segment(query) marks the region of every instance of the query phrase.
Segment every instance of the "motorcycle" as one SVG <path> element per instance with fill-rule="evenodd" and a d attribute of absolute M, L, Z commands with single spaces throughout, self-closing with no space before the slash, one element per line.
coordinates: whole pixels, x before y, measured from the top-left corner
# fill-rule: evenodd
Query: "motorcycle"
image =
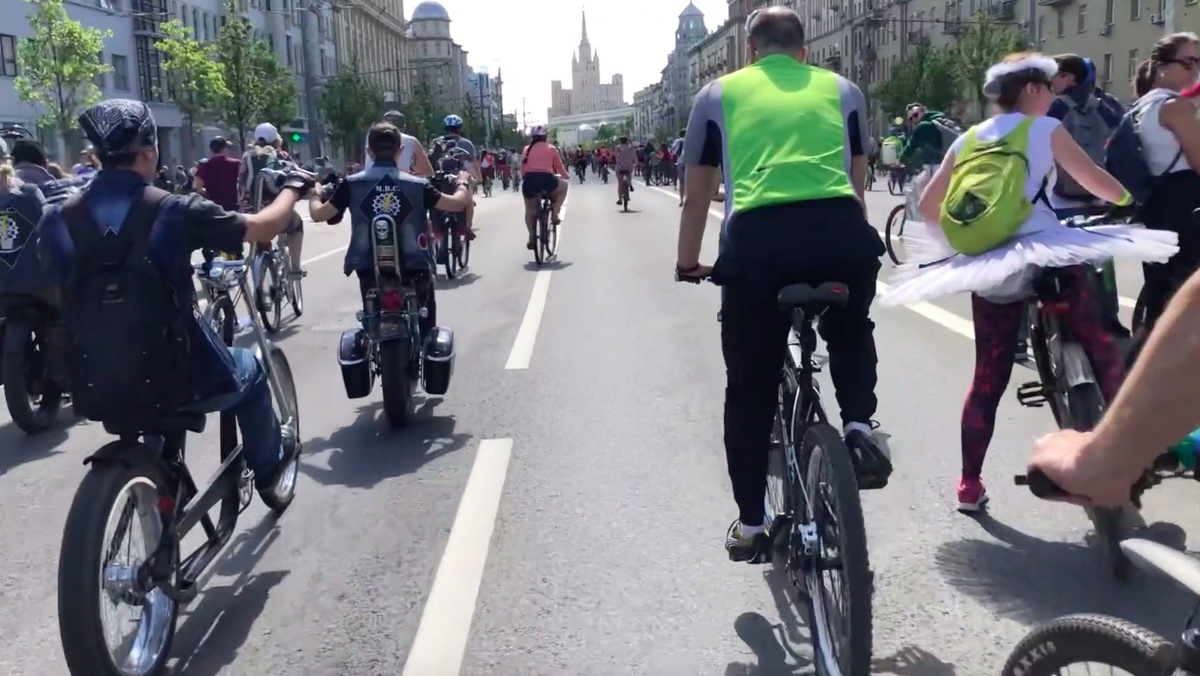
<path fill-rule="evenodd" d="M 61 342 L 54 340 L 54 334 L 61 336 L 61 319 L 56 309 L 44 299 L 34 295 L 9 294 L 0 299 L 6 319 L 3 328 L 2 378 L 6 403 L 11 417 L 17 427 L 28 434 L 37 434 L 48 430 L 53 424 L 62 405 L 69 402 L 69 392 L 62 379 L 53 377 L 53 372 L 62 373 L 62 368 L 52 368 L 53 364 L 62 365 Z"/>
<path fill-rule="evenodd" d="M 378 214 L 371 222 L 371 242 L 376 284 L 365 292 L 364 309 L 355 314 L 362 327 L 345 331 L 340 336 L 338 359 L 347 396 L 352 400 L 370 395 L 377 377 L 381 382 L 385 417 L 393 428 L 404 428 L 410 423 L 415 412 L 414 395 L 419 385 L 427 395 L 442 396 L 447 392 L 454 365 L 454 337 L 451 328 L 434 327 L 426 338 L 421 336 L 419 321 L 426 309 L 419 307 L 415 288 L 404 280 L 401 268 L 400 224 L 389 214 Z"/>

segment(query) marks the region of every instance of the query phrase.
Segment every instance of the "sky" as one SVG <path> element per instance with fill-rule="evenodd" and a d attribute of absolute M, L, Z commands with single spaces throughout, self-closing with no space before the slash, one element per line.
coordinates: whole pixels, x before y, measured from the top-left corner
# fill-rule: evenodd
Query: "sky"
<path fill-rule="evenodd" d="M 659 80 L 668 53 L 673 49 L 678 16 L 688 4 L 685 0 L 531 0 L 515 2 L 500 0 L 439 0 L 451 17 L 451 35 L 468 53 L 470 65 L 493 73 L 502 68 L 505 112 L 516 112 L 519 123 L 523 98 L 528 125 L 545 121 L 550 99 L 550 80 L 561 79 L 565 87 L 570 87 L 570 61 L 580 42 L 581 12 L 586 6 L 589 43 L 600 55 L 601 82 L 609 82 L 614 72 L 624 75 L 624 99 L 631 104 L 635 92 Z M 692 0 L 705 15 L 705 25 L 711 32 L 728 18 L 727 0 Z M 405 0 L 404 7 L 409 19 L 419 3 L 415 0 Z"/>

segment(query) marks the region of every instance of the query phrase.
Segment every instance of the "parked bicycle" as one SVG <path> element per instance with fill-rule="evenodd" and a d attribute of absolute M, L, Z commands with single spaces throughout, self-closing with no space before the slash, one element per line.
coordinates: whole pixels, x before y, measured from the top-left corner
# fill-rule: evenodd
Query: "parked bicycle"
<path fill-rule="evenodd" d="M 90 467 L 74 497 L 64 528 L 58 570 L 58 617 L 62 648 L 71 676 L 153 676 L 165 673 L 180 608 L 197 598 L 200 576 L 214 563 L 236 529 L 239 514 L 249 506 L 253 496 L 253 474 L 247 468 L 231 415 L 223 413 L 220 466 L 213 480 L 199 489 L 185 461 L 186 434 L 200 434 L 207 424 L 205 414 L 178 413 L 145 428 L 103 426 L 119 439 L 103 446 L 83 462 Z M 236 280 L 252 323 L 258 356 L 266 373 L 286 444 L 293 444 L 290 465 L 272 486 L 259 490 L 260 499 L 278 516 L 284 512 L 294 499 L 299 460 L 300 434 L 296 390 L 290 365 L 282 349 L 270 341 L 253 306 L 244 261 L 229 261 L 213 268 Z M 184 557 L 181 542 L 198 525 L 204 529 L 205 542 Z M 133 554 L 133 543 L 120 544 L 136 527 L 145 548 Z M 108 611 L 129 608 L 133 618 L 107 623 Z M 130 624 L 136 626 L 129 638 L 110 645 L 111 634 L 126 635 Z M 219 506 L 216 524 L 207 512 Z"/>

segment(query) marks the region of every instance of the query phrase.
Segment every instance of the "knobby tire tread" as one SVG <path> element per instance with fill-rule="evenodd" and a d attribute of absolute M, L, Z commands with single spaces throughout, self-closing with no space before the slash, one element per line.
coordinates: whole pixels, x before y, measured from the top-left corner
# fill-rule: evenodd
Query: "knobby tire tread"
<path fill-rule="evenodd" d="M 1071 665 L 1091 662 L 1118 668 L 1139 676 L 1170 676 L 1180 666 L 1176 648 L 1173 644 L 1154 632 L 1127 621 L 1107 616 L 1091 614 L 1080 614 L 1061 617 L 1038 627 L 1024 637 L 1013 650 L 1002 669 L 1001 676 L 1050 676 Z"/>
<path fill-rule="evenodd" d="M 812 505 L 808 505 L 808 513 L 813 514 L 822 503 L 818 490 L 822 460 L 830 465 L 829 479 L 837 512 L 837 527 L 840 538 L 841 576 L 845 587 L 849 617 L 849 636 L 843 651 L 839 656 L 844 676 L 869 676 L 871 667 L 873 621 L 872 616 L 873 578 L 870 566 L 865 524 L 856 475 L 849 451 L 842 436 L 829 423 L 818 423 L 804 427 L 801 458 L 805 465 L 805 482 Z M 811 604 L 822 601 L 810 599 L 810 627 L 814 626 L 814 615 Z M 821 534 L 822 518 L 813 517 Z"/>

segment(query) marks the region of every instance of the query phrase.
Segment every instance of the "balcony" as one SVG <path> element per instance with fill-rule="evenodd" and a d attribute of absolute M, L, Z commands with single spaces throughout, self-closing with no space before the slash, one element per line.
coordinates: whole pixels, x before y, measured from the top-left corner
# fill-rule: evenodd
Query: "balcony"
<path fill-rule="evenodd" d="M 1002 0 L 995 4 L 988 6 L 987 11 L 988 18 L 997 21 L 1004 21 L 1006 22 L 1015 20 L 1015 0 Z"/>
<path fill-rule="evenodd" d="M 916 43 L 921 42 L 924 38 L 923 30 L 919 28 L 908 31 L 907 38 L 910 43 Z"/>
<path fill-rule="evenodd" d="M 869 7 L 862 13 L 855 17 L 852 22 L 853 26 L 864 25 L 873 26 L 881 23 L 886 20 L 885 10 L 883 8 Z"/>
<path fill-rule="evenodd" d="M 943 24 L 943 28 L 942 32 L 947 35 L 956 36 L 962 31 L 963 23 L 961 19 L 954 18 L 945 20 Z"/>
<path fill-rule="evenodd" d="M 1046 7 L 1065 7 L 1071 4 L 1074 0 L 1038 0 L 1038 5 Z"/>
<path fill-rule="evenodd" d="M 840 53 L 834 52 L 825 58 L 824 65 L 831 70 L 840 70 L 842 63 L 842 58 Z"/>
<path fill-rule="evenodd" d="M 859 49 L 859 60 L 868 63 L 876 61 L 878 55 L 876 49 L 872 43 L 868 42 Z"/>

